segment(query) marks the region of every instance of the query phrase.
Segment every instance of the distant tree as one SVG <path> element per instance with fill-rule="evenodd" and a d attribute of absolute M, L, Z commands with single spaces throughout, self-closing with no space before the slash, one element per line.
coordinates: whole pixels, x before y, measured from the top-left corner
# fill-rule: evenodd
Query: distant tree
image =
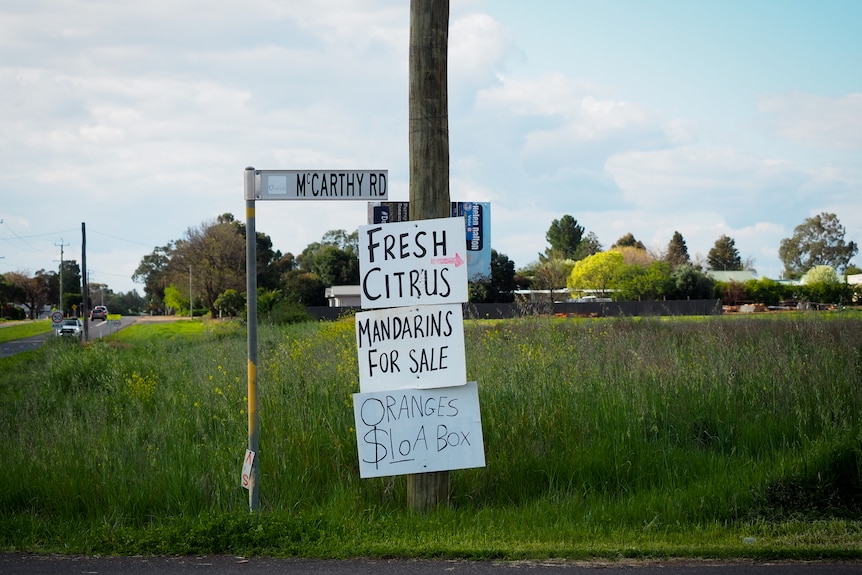
<path fill-rule="evenodd" d="M 269 289 L 277 288 L 280 276 L 283 271 L 279 265 L 282 259 L 281 251 L 274 250 L 271 238 L 266 234 L 256 230 L 255 250 L 257 266 L 257 286 Z M 226 213 L 219 216 L 216 221 L 217 224 L 228 224 L 233 226 L 245 242 L 246 236 L 246 224 L 237 220 L 232 213 Z"/>
<path fill-rule="evenodd" d="M 846 269 L 844 270 L 845 276 L 849 275 L 853 275 L 862 274 L 862 268 L 860 268 L 855 265 L 850 264 L 852 265 L 848 265 Z"/>
<path fill-rule="evenodd" d="M 13 307 L 8 304 L 16 303 L 20 303 L 24 301 L 26 297 L 25 291 L 17 282 L 13 282 L 13 278 L 16 272 L 10 272 L 0 275 L 0 302 L 3 306 L 1 317 L 11 317 Z"/>
<path fill-rule="evenodd" d="M 779 251 L 779 256 L 785 267 L 785 275 L 790 278 L 798 278 L 810 269 L 818 265 L 828 265 L 843 273 L 858 250 L 858 245 L 853 241 L 845 242 L 845 230 L 835 214 L 824 212 L 807 219 L 795 228 L 792 237 L 781 240 Z"/>
<path fill-rule="evenodd" d="M 112 294 L 106 300 L 106 305 L 111 312 L 120 313 L 126 315 L 135 315 L 147 310 L 146 300 L 135 290 L 129 290 L 131 291 Z"/>
<path fill-rule="evenodd" d="M 801 284 L 836 284 L 843 283 L 843 281 L 838 275 L 833 267 L 828 265 L 818 265 L 810 269 L 801 279 Z"/>
<path fill-rule="evenodd" d="M 181 276 L 188 282 L 190 267 L 195 292 L 201 295 L 205 306 L 210 309 L 212 317 L 216 317 L 215 299 L 227 289 L 245 290 L 245 258 L 246 252 L 245 239 L 240 228 L 223 215 L 215 222 L 206 222 L 197 227 L 188 229 L 183 239 L 177 241 L 170 262 L 171 277 L 178 283 Z"/>
<path fill-rule="evenodd" d="M 61 305 L 59 291 L 60 282 L 58 273 L 53 271 L 38 270 L 34 277 L 43 284 L 45 291 L 45 300 L 44 305 L 51 305 L 59 308 Z"/>
<path fill-rule="evenodd" d="M 707 262 L 710 269 L 718 271 L 738 271 L 743 269 L 742 261 L 733 239 L 723 234 L 716 242 L 707 255 Z"/>
<path fill-rule="evenodd" d="M 597 235 L 591 231 L 586 234 L 576 248 L 573 260 L 578 261 L 595 254 L 600 253 L 603 249 Z"/>
<path fill-rule="evenodd" d="M 614 281 L 617 299 L 642 301 L 647 300 L 658 300 L 673 293 L 673 282 L 671 277 L 672 269 L 668 263 L 660 260 L 655 260 L 644 266 L 628 264 L 620 271 Z"/>
<path fill-rule="evenodd" d="M 217 297 L 214 303 L 215 308 L 223 315 L 233 317 L 238 315 L 241 310 L 245 308 L 246 302 L 245 295 L 234 289 L 228 289 Z"/>
<path fill-rule="evenodd" d="M 80 268 L 76 260 L 64 260 L 58 267 L 58 275 L 62 281 L 61 291 L 64 295 L 68 293 L 81 293 L 82 284 L 82 280 Z"/>
<path fill-rule="evenodd" d="M 631 231 L 618 239 L 611 247 L 611 249 L 625 247 L 631 247 L 646 251 L 646 248 L 643 243 L 635 239 Z"/>
<path fill-rule="evenodd" d="M 166 314 L 170 309 L 170 312 L 179 312 L 189 307 L 189 300 L 185 299 L 183 291 L 173 284 L 169 284 L 164 291 L 164 303 L 167 309 Z"/>
<path fill-rule="evenodd" d="M 578 248 L 584 236 L 584 230 L 571 215 L 565 215 L 558 220 L 553 220 L 546 234 L 546 238 L 550 247 L 545 250 L 544 256 L 540 256 L 540 259 L 570 259 L 575 260 Z"/>
<path fill-rule="evenodd" d="M 5 274 L 7 282 L 8 282 L 17 288 L 13 293 L 17 294 L 19 298 L 16 303 L 26 304 L 29 309 L 29 319 L 33 320 L 37 318 L 39 313 L 47 302 L 48 290 L 43 279 L 38 276 L 30 276 L 23 272 L 9 272 Z"/>
<path fill-rule="evenodd" d="M 531 281 L 531 289 L 544 291 L 548 291 L 548 301 L 552 302 L 561 299 L 565 299 L 566 295 L 556 294 L 557 290 L 561 290 L 566 287 L 568 278 L 575 263 L 573 260 L 567 259 L 554 258 L 547 259 L 538 263 Z"/>
<path fill-rule="evenodd" d="M 830 265 L 819 265 L 812 268 L 801 278 L 800 287 L 804 299 L 811 301 L 839 303 L 852 301 L 854 290 L 836 272 Z"/>
<path fill-rule="evenodd" d="M 673 268 L 689 264 L 691 263 L 686 243 L 680 232 L 675 231 L 668 245 L 664 260 Z"/>
<path fill-rule="evenodd" d="M 342 285 L 359 285 L 359 262 L 357 254 L 351 250 L 343 250 L 335 245 L 323 244 L 314 253 L 310 271 L 316 275 L 325 286 Z"/>
<path fill-rule="evenodd" d="M 132 276 L 134 282 L 143 284 L 144 292 L 153 304 L 160 305 L 164 300 L 164 291 L 168 283 L 171 259 L 174 249 L 174 242 L 167 243 L 167 245 L 155 248 L 152 253 L 145 255 Z M 78 281 L 80 287 L 80 276 Z M 81 292 L 79 287 L 77 291 Z"/>
<path fill-rule="evenodd" d="M 715 282 L 708 276 L 699 270 L 692 266 L 681 266 L 672 272 L 672 278 L 674 285 L 673 299 L 710 299 L 714 297 L 714 290 Z"/>
<path fill-rule="evenodd" d="M 625 265 L 624 256 L 616 251 L 606 251 L 586 258 L 575 263 L 567 281 L 567 287 L 573 295 L 580 291 L 588 290 L 597 292 L 604 297 L 612 289 L 614 281 L 622 271 Z"/>
<path fill-rule="evenodd" d="M 342 250 L 354 253 L 358 253 L 358 229 L 349 234 L 344 229 L 328 230 L 323 236 L 321 240 L 321 244 L 326 245 L 333 245 Z"/>
<path fill-rule="evenodd" d="M 350 234 L 343 230 L 330 230 L 325 233 L 320 241 L 309 244 L 298 258 L 300 269 L 304 271 L 314 273 L 325 286 L 340 285 L 355 285 L 359 283 L 358 236 L 358 230 Z"/>
<path fill-rule="evenodd" d="M 634 246 L 618 246 L 610 249 L 610 251 L 614 251 L 622 254 L 627 265 L 635 265 L 641 267 L 647 267 L 654 259 L 645 249 Z"/>
<path fill-rule="evenodd" d="M 298 303 L 307 306 L 319 306 L 326 305 L 325 286 L 315 274 L 299 269 L 295 269 L 286 273 L 282 278 L 282 291 L 285 301 Z"/>
<path fill-rule="evenodd" d="M 469 286 L 469 301 L 476 303 L 506 303 L 514 301 L 514 291 L 516 287 L 514 263 L 507 256 L 491 249 L 491 276 L 486 276 L 470 281 Z"/>

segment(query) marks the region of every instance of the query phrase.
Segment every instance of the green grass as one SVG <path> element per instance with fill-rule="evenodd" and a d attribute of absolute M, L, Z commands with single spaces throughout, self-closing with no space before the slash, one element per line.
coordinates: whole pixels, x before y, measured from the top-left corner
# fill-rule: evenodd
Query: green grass
<path fill-rule="evenodd" d="M 451 472 L 451 505 L 423 515 L 407 510 L 405 477 L 359 479 L 351 395 L 359 390 L 353 320 L 278 328 L 261 325 L 259 358 L 261 513 L 251 514 L 238 476 L 247 442 L 246 334 L 236 322 L 191 321 L 133 326 L 111 338 L 82 346 L 51 340 L 39 351 L 0 360 L 0 469 L 0 549 L 43 552 L 149 554 L 227 553 L 327 557 L 363 556 L 500 558 L 743 557 L 766 559 L 862 558 L 862 323 L 858 314 L 790 315 L 770 318 L 600 319 L 535 318 L 466 322 L 468 379 L 478 380 L 487 466 Z"/>
<path fill-rule="evenodd" d="M 8 325 L 0 326 L 0 343 L 4 343 L 50 332 L 53 329 L 51 320 L 35 320 L 37 321 L 18 322 Z"/>

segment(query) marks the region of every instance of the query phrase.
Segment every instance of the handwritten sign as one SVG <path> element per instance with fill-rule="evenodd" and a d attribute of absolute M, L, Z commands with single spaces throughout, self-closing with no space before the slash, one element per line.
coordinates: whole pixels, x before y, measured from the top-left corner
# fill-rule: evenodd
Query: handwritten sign
<path fill-rule="evenodd" d="M 367 392 L 411 388 L 417 389 L 466 385 L 466 362 L 464 348 L 463 314 L 460 304 L 416 306 L 357 312 L 355 318 L 361 392 Z"/>
<path fill-rule="evenodd" d="M 477 382 L 470 382 L 463 386 L 429 390 L 405 390 L 353 394 L 360 469 L 360 477 L 364 478 L 481 467 L 485 466 L 485 458 L 478 397 Z"/>
<path fill-rule="evenodd" d="M 463 218 L 443 218 L 410 222 L 359 226 L 359 254 L 361 294 L 361 307 L 371 309 L 402 306 L 459 303 L 466 302 L 468 298 L 465 238 L 465 223 Z"/>

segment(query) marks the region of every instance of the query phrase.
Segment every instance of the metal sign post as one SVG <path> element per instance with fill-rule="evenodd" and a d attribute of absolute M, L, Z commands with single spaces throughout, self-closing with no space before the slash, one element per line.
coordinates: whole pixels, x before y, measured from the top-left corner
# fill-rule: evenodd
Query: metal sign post
<path fill-rule="evenodd" d="M 259 511 L 259 431 L 257 377 L 257 276 L 255 210 L 255 200 L 386 200 L 388 196 L 388 170 L 258 170 L 248 166 L 244 173 L 244 196 L 246 203 L 246 263 L 247 285 L 248 367 L 248 450 L 244 457 L 242 485 L 249 489 L 249 505 L 252 512 Z"/>
<path fill-rule="evenodd" d="M 246 199 L 246 259 L 247 287 L 248 368 L 248 450 L 255 455 L 258 451 L 259 436 L 258 427 L 257 364 L 257 278 L 255 215 L 255 199 L 250 199 Z M 259 510 L 259 487 L 258 482 L 259 466 L 258 461 L 252 454 L 253 460 L 248 478 L 249 502 L 250 510 L 254 512 Z M 246 198 L 253 192 L 255 170 L 250 167 L 245 170 L 244 188 Z"/>

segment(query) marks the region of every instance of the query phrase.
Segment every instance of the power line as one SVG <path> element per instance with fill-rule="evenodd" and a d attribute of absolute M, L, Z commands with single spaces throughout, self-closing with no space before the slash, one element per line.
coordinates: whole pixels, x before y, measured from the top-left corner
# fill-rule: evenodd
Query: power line
<path fill-rule="evenodd" d="M 147 247 L 155 249 L 154 245 L 129 239 L 116 236 L 102 232 L 96 230 L 90 229 L 90 232 L 113 239 L 122 241 Z"/>

